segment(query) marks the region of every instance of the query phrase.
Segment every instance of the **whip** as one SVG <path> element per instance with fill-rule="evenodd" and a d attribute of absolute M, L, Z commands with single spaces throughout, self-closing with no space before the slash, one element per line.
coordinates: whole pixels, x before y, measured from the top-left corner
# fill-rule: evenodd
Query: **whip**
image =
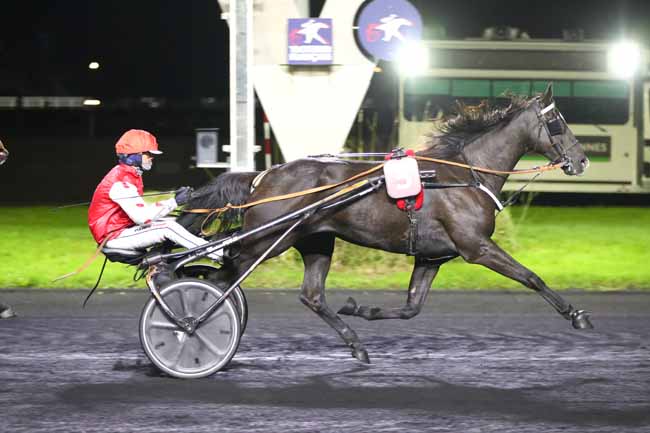
<path fill-rule="evenodd" d="M 141 195 L 134 196 L 128 197 L 124 197 L 124 199 L 128 199 L 142 197 L 154 196 L 167 195 L 175 193 L 175 190 L 171 191 L 162 192 L 154 193 L 149 193 Z M 73 207 L 88 205 L 92 202 L 88 201 L 87 201 L 85 202 L 72 204 L 59 206 L 53 209 L 51 210 L 55 210 Z"/>

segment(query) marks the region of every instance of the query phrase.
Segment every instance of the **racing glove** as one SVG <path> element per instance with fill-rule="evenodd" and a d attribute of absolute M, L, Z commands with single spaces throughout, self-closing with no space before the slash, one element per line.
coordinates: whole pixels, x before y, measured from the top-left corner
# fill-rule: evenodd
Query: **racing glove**
<path fill-rule="evenodd" d="M 180 188 L 175 191 L 175 200 L 178 206 L 182 206 L 186 204 L 190 200 L 193 190 L 190 186 L 185 186 Z"/>

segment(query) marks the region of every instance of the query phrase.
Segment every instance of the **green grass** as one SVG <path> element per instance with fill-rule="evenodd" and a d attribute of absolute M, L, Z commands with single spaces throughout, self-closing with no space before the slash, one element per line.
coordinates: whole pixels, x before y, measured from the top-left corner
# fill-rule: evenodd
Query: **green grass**
<path fill-rule="evenodd" d="M 537 273 L 553 288 L 598 290 L 619 289 L 650 289 L 650 208 L 557 208 L 532 206 L 524 213 L 524 207 L 513 207 L 498 217 L 496 240 L 519 261 Z M 65 209 L 54 212 L 44 207 L 0 208 L 0 288 L 27 287 L 84 288 L 93 286 L 103 259 L 99 258 L 82 274 L 57 282 L 51 282 L 56 277 L 76 269 L 95 251 L 95 244 L 86 226 L 86 208 Z M 408 284 L 413 258 L 358 247 L 338 242 L 327 284 L 331 288 L 405 288 Z M 466 264 L 458 259 L 443 266 L 433 285 L 435 289 L 514 289 L 521 285 L 479 266 Z M 254 288 L 299 287 L 302 279 L 302 263 L 294 249 L 281 256 L 262 264 L 243 285 Z M 101 287 L 144 287 L 144 283 L 132 281 L 133 268 L 120 264 L 108 263 Z"/>

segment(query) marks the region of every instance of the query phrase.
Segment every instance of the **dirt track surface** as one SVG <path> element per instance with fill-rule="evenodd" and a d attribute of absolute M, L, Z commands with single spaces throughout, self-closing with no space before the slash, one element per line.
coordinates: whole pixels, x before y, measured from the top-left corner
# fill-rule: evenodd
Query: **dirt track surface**
<path fill-rule="evenodd" d="M 248 291 L 251 320 L 230 368 L 206 379 L 183 381 L 159 375 L 140 349 L 137 331 L 138 316 L 147 294 L 143 292 L 107 292 L 95 297 L 84 311 L 79 307 L 86 292 L 1 291 L 2 299 L 15 307 L 20 318 L 0 321 L 0 431 L 85 432 L 315 432 L 399 431 L 418 432 L 650 432 L 650 294 L 565 294 L 570 303 L 591 311 L 595 331 L 575 331 L 536 295 L 520 293 L 432 293 L 422 314 L 409 321 L 366 322 L 362 319 L 346 318 L 368 348 L 373 365 L 367 366 L 355 361 L 330 328 L 298 302 L 295 291 Z M 337 309 L 351 293 L 362 304 L 402 305 L 404 292 L 329 292 L 328 301 Z"/>

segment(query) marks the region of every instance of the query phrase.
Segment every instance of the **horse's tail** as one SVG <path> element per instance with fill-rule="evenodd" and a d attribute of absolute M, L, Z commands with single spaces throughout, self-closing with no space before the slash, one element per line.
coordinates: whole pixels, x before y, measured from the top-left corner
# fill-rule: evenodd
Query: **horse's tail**
<path fill-rule="evenodd" d="M 192 197 L 186 206 L 185 210 L 198 209 L 216 209 L 224 207 L 228 204 L 239 205 L 246 203 L 251 193 L 250 189 L 252 181 L 260 172 L 225 172 L 192 193 Z M 212 221 L 204 221 L 209 214 L 203 213 L 185 213 L 176 221 L 191 232 L 197 234 L 201 231 L 203 225 L 207 226 Z M 219 217 L 220 221 L 219 232 L 227 230 L 241 217 L 244 211 L 239 209 L 224 211 Z"/>

